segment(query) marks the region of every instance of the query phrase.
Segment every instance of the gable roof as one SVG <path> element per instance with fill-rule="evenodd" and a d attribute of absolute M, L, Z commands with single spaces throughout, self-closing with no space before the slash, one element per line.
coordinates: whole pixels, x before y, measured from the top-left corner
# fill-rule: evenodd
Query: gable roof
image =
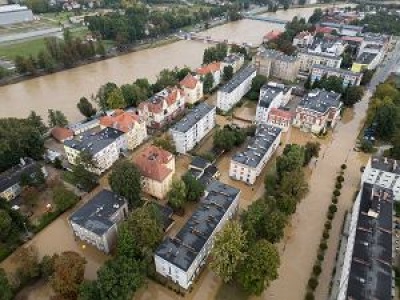
<path fill-rule="evenodd" d="M 154 113 L 158 113 L 162 112 L 163 106 L 164 102 L 165 103 L 169 106 L 170 106 L 176 102 L 178 98 L 180 98 L 181 94 L 181 90 L 179 88 L 175 87 L 168 87 L 170 88 L 166 88 L 158 93 L 154 95 L 146 101 L 139 104 L 139 110 L 143 110 L 146 106 L 147 107 L 148 111 Z"/>
<path fill-rule="evenodd" d="M 190 89 L 194 89 L 196 86 L 198 82 L 198 78 L 197 80 L 192 74 L 188 73 L 183 80 L 180 81 L 180 85 Z"/>
<path fill-rule="evenodd" d="M 55 127 L 51 130 L 51 134 L 53 138 L 60 142 L 65 141 L 63 140 L 69 139 L 73 137 L 73 131 L 67 128 L 59 127 Z"/>
<path fill-rule="evenodd" d="M 200 75 L 205 75 L 211 72 L 212 73 L 213 73 L 220 70 L 220 62 L 214 62 L 207 65 L 205 65 L 197 69 L 196 72 Z"/>
<path fill-rule="evenodd" d="M 101 118 L 100 119 L 100 125 L 104 126 L 105 127 L 111 127 L 119 130 L 123 132 L 128 132 L 134 127 L 135 123 L 139 123 L 139 118 L 135 113 L 131 112 L 125 112 L 122 110 L 118 110 L 111 116 L 105 116 Z"/>

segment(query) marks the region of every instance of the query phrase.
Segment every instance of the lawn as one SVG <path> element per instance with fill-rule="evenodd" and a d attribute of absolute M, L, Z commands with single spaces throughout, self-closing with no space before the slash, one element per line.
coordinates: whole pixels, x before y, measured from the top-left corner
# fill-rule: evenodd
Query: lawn
<path fill-rule="evenodd" d="M 43 38 L 38 38 L 40 39 L 36 39 L 18 43 L 7 45 L 0 45 L 0 58 L 3 57 L 10 59 L 14 59 L 16 56 L 20 55 L 25 57 L 28 56 L 32 55 L 36 57 L 40 51 L 45 49 L 45 43 Z"/>

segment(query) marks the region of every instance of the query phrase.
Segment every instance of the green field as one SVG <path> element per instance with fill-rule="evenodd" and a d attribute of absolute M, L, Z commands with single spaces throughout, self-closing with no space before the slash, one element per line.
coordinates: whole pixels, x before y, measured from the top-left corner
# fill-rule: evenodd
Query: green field
<path fill-rule="evenodd" d="M 0 58 L 4 57 L 8 59 L 13 59 L 17 56 L 20 55 L 25 57 L 30 55 L 37 56 L 40 51 L 45 49 L 45 43 L 43 38 L 39 38 L 41 39 L 36 39 L 18 43 L 6 45 L 1 45 L 0 43 Z"/>

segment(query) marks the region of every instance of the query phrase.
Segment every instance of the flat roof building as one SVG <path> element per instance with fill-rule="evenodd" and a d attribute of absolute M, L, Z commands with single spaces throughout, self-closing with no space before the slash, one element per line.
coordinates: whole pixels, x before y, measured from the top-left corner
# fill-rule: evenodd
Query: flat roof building
<path fill-rule="evenodd" d="M 10 5 L 4 5 L 0 6 L 0 26 L 6 25 L 10 25 L 25 22 L 29 22 L 33 21 L 33 15 L 32 10 L 28 9 L 28 7 L 19 5 L 20 4 L 12 4 Z"/>

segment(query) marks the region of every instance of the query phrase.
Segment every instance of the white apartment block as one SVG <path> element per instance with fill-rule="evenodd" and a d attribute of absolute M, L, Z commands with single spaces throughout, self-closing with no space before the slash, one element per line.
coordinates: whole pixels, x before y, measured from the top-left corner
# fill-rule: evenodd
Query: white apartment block
<path fill-rule="evenodd" d="M 252 80 L 256 75 L 256 68 L 252 66 L 247 66 L 234 75 L 234 77 L 220 89 L 218 90 L 217 95 L 217 107 L 223 111 L 227 111 L 231 109 L 236 103 L 240 101 L 245 94 L 251 89 Z"/>
<path fill-rule="evenodd" d="M 222 73 L 226 66 L 231 66 L 233 69 L 233 73 L 235 73 L 239 71 L 240 69 L 244 64 L 244 55 L 236 53 L 232 53 L 225 57 L 223 61 L 221 63 L 221 67 Z"/>
<path fill-rule="evenodd" d="M 323 76 L 330 77 L 330 76 L 334 76 L 339 77 L 343 79 L 343 86 L 346 87 L 350 85 L 354 86 L 355 85 L 360 85 L 363 74 L 358 72 L 353 72 L 349 70 L 335 68 L 331 68 L 326 66 L 320 65 L 315 65 L 313 66 L 312 67 L 311 76 L 311 80 L 312 84 L 315 80 L 321 80 Z"/>
<path fill-rule="evenodd" d="M 268 123 L 269 113 L 272 108 L 278 108 L 286 105 L 289 101 L 291 97 L 291 92 L 292 88 L 286 87 L 282 84 L 280 84 L 273 82 L 268 82 L 268 84 L 264 85 L 260 90 L 259 100 L 257 105 L 255 122 L 258 124 L 264 124 Z"/>
<path fill-rule="evenodd" d="M 256 180 L 269 160 L 275 152 L 278 147 L 280 142 L 282 129 L 281 128 L 269 125 L 259 125 L 256 131 L 255 137 L 253 137 L 244 151 L 236 153 L 231 159 L 230 163 L 229 176 L 233 179 L 242 181 L 250 185 L 254 184 Z"/>
<path fill-rule="evenodd" d="M 187 222 L 175 237 L 165 239 L 155 252 L 154 257 L 156 272 L 187 290 L 192 286 L 194 281 L 201 271 L 212 249 L 215 236 L 223 227 L 227 221 L 233 218 L 238 210 L 240 195 L 240 190 L 217 181 L 213 181 L 207 188 L 204 196 L 200 201 L 200 205 Z"/>
<path fill-rule="evenodd" d="M 216 108 L 204 102 L 203 102 L 191 110 L 188 114 L 172 127 L 170 128 L 170 132 L 174 141 L 176 147 L 176 151 L 180 153 L 185 153 L 193 149 L 197 144 L 204 137 L 215 127 L 216 121 Z"/>
<path fill-rule="evenodd" d="M 117 129 L 107 127 L 99 132 L 86 132 L 69 140 L 64 141 L 64 149 L 69 163 L 75 165 L 77 161 L 78 156 L 84 151 L 88 152 L 92 157 L 95 167 L 88 170 L 99 175 L 111 167 L 119 158 L 121 150 L 127 149 L 127 141 L 123 132 Z"/>

